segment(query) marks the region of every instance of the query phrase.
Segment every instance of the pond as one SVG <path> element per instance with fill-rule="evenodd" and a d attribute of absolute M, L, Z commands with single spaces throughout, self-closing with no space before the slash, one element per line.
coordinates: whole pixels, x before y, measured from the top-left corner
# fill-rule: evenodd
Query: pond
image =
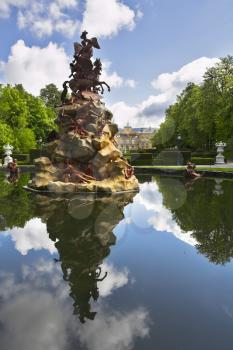
<path fill-rule="evenodd" d="M 88 196 L 58 197 L 31 194 L 22 189 L 22 185 L 28 181 L 28 175 L 23 175 L 17 185 L 8 184 L 1 177 L 0 206 L 0 327 L 1 350 L 75 350 L 79 349 L 100 350 L 156 349 L 161 350 L 232 349 L 233 339 L 233 214 L 233 181 L 201 178 L 193 182 L 185 182 L 182 178 L 161 176 L 141 178 L 140 192 L 121 194 L 103 198 Z"/>

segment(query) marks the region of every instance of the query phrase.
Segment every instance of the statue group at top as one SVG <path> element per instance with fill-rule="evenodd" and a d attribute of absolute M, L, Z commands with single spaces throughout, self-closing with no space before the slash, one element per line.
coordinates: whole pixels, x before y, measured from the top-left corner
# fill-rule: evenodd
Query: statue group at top
<path fill-rule="evenodd" d="M 81 36 L 82 42 L 74 44 L 75 52 L 73 61 L 70 65 L 71 71 L 70 79 L 64 82 L 61 97 L 62 104 L 57 109 L 58 114 L 56 119 L 57 129 L 50 134 L 45 147 L 48 157 L 41 157 L 35 160 L 36 172 L 28 187 L 38 191 L 81 193 L 79 192 L 107 193 L 138 190 L 138 181 L 134 175 L 133 168 L 123 156 L 119 148 L 115 137 L 118 131 L 118 127 L 112 120 L 113 115 L 100 100 L 104 85 L 111 91 L 107 83 L 99 79 L 101 74 L 102 66 L 100 59 L 92 61 L 93 53 L 93 48 L 99 49 L 100 47 L 96 38 L 87 39 L 88 32 L 84 31 Z M 71 96 L 67 96 L 69 87 L 71 91 Z"/>
<path fill-rule="evenodd" d="M 87 36 L 88 32 L 84 31 L 81 36 L 81 44 L 76 42 L 74 44 L 74 59 L 70 66 L 71 72 L 70 76 L 72 79 L 63 83 L 63 91 L 61 97 L 62 103 L 66 103 L 66 98 L 68 91 L 67 85 L 69 86 L 72 92 L 73 97 L 81 97 L 83 91 L 89 91 L 97 94 L 100 90 L 102 95 L 104 91 L 103 86 L 104 84 L 110 92 L 110 88 L 107 83 L 103 81 L 99 81 L 102 69 L 102 64 L 100 59 L 96 59 L 93 64 L 91 59 L 93 56 L 93 48 L 100 49 L 97 38 L 95 37 L 88 39 Z"/>

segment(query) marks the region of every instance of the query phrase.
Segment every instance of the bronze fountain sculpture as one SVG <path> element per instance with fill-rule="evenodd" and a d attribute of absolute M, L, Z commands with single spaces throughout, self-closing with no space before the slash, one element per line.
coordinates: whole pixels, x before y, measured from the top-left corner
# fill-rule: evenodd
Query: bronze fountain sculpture
<path fill-rule="evenodd" d="M 61 95 L 61 106 L 57 107 L 58 115 L 56 122 L 59 131 L 52 131 L 45 148 L 49 157 L 41 157 L 35 160 L 36 172 L 35 176 L 28 184 L 29 189 L 37 191 L 45 191 L 59 193 L 79 193 L 83 192 L 104 193 L 109 193 L 138 190 L 138 181 L 134 175 L 133 168 L 123 156 L 117 145 L 115 137 L 119 127 L 111 121 L 113 115 L 101 100 L 105 85 L 110 92 L 110 86 L 105 82 L 100 80 L 102 64 L 99 58 L 92 62 L 93 49 L 100 49 L 97 38 L 87 39 L 88 32 L 84 31 L 81 36 L 81 43 L 74 43 L 74 59 L 70 65 L 71 72 L 70 79 L 63 83 L 63 91 Z M 70 97 L 68 93 L 69 87 L 71 91 Z"/>

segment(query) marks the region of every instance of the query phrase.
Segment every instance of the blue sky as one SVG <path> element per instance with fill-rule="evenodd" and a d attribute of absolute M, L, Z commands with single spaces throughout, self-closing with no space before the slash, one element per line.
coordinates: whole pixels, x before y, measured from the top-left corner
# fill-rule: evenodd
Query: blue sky
<path fill-rule="evenodd" d="M 174 102 L 176 96 L 190 80 L 200 84 L 205 68 L 216 64 L 219 58 L 232 53 L 233 11 L 233 0 L 143 0 L 139 1 L 127 0 L 34 0 L 0 0 L 0 30 L 1 34 L 0 65 L 0 81 L 13 84 L 21 82 L 27 90 L 35 94 L 47 83 L 53 82 L 60 88 L 63 81 L 67 78 L 69 61 L 73 50 L 73 42 L 79 40 L 80 33 L 84 28 L 92 35 L 98 37 L 101 47 L 101 51 L 96 50 L 95 55 L 103 60 L 104 64 L 103 78 L 113 87 L 111 93 L 105 92 L 105 101 L 113 111 L 117 122 L 122 126 L 129 121 L 132 126 L 158 126 L 164 118 L 164 111 L 169 104 Z"/>

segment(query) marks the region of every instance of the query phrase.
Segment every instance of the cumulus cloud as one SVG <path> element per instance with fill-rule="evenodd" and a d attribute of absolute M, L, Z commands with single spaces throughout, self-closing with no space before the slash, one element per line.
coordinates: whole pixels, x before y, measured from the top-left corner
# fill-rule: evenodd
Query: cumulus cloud
<path fill-rule="evenodd" d="M 26 28 L 33 32 L 36 36 L 41 37 L 49 36 L 56 32 L 60 33 L 68 37 L 73 37 L 79 30 L 81 24 L 79 20 L 72 18 L 71 8 L 73 10 L 77 18 L 78 4 L 77 0 L 55 0 L 51 1 L 47 0 L 34 1 L 24 0 L 1 0 L 0 5 L 0 17 L 7 18 L 11 15 L 12 8 L 17 8 L 18 26 L 21 30 Z"/>
<path fill-rule="evenodd" d="M 135 127 L 139 125 L 142 127 L 146 127 L 149 125 L 156 127 L 158 127 L 164 119 L 166 107 L 175 102 L 177 96 L 185 87 L 189 82 L 193 82 L 197 84 L 201 83 L 206 69 L 216 64 L 220 59 L 215 58 L 202 57 L 183 66 L 177 71 L 170 73 L 165 73 L 161 74 L 156 78 L 152 80 L 152 85 L 157 93 L 150 96 L 140 103 L 134 106 L 128 105 L 126 102 L 122 101 L 116 103 L 111 106 L 115 114 L 115 120 L 121 128 L 128 123 L 132 126 Z"/>
<path fill-rule="evenodd" d="M 148 212 L 147 224 L 153 227 L 157 231 L 161 232 L 165 232 L 173 234 L 176 238 L 190 245 L 194 246 L 198 243 L 192 236 L 192 232 L 183 232 L 180 227 L 172 217 L 171 212 L 163 204 L 163 196 L 159 191 L 158 186 L 155 181 L 152 183 L 145 183 L 140 185 L 140 191 L 134 200 L 134 206 L 141 206 L 143 210 Z M 172 203 L 168 203 L 174 208 L 181 207 L 184 203 L 186 199 L 186 191 L 184 187 L 182 190 L 182 185 L 179 181 L 174 179 L 173 182 L 173 187 L 178 186 L 179 190 L 178 201 L 177 200 L 177 196 L 174 196 Z M 132 222 L 137 225 L 137 218 L 134 214 L 133 209 L 130 213 Z"/>
<path fill-rule="evenodd" d="M 150 321 L 148 312 L 144 308 L 140 307 L 134 310 L 124 313 L 117 312 L 109 313 L 104 313 L 100 309 L 98 312 L 98 316 L 94 322 L 90 322 L 79 330 L 80 339 L 82 343 L 86 345 L 87 349 L 94 350 L 119 350 L 132 349 L 136 338 L 146 338 L 149 334 L 149 325 Z"/>
<path fill-rule="evenodd" d="M 146 338 L 149 334 L 150 322 L 148 310 L 140 306 L 134 309 L 124 312 L 115 310 L 107 305 L 100 302 L 96 309 L 97 313 L 96 317 L 94 321 L 88 321 L 83 325 L 78 323 L 77 319 L 73 315 L 73 307 L 69 295 L 69 288 L 67 283 L 63 280 L 59 265 L 43 259 L 39 259 L 33 263 L 21 266 L 16 274 L 11 272 L 0 271 L 0 296 L 1 300 L 0 309 L 0 325 L 1 349 L 4 350 L 16 348 L 20 350 L 31 349 L 39 350 L 44 349 L 52 350 L 55 349 L 64 349 L 68 342 L 75 344 L 85 344 L 87 349 L 96 350 L 120 350 L 132 348 L 137 338 Z"/>
<path fill-rule="evenodd" d="M 212 58 L 202 57 L 195 60 L 183 66 L 182 68 L 175 72 L 170 73 L 166 73 L 160 74 L 157 78 L 152 81 L 152 86 L 161 92 L 166 93 L 171 92 L 171 95 L 174 95 L 174 92 L 179 91 L 186 86 L 188 82 L 192 82 L 198 84 L 202 82 L 205 71 L 212 66 L 219 62 L 219 58 Z"/>
<path fill-rule="evenodd" d="M 29 0 L 1 0 L 0 3 L 0 18 L 7 18 L 10 16 L 11 12 L 11 10 L 13 7 L 18 8 L 23 8 L 27 6 L 29 2 Z"/>
<path fill-rule="evenodd" d="M 100 296 L 105 297 L 111 295 L 114 290 L 124 286 L 129 283 L 129 273 L 128 269 L 124 268 L 121 272 L 111 264 L 105 263 L 103 263 L 101 267 L 103 271 L 107 271 L 108 274 L 106 278 L 98 284 Z"/>
<path fill-rule="evenodd" d="M 105 37 L 116 35 L 121 29 L 125 28 L 131 31 L 135 26 L 135 21 L 137 14 L 136 12 L 119 0 L 86 0 L 86 5 L 85 10 L 83 16 L 83 20 L 82 24 L 81 29 L 84 30 L 88 28 L 88 30 L 92 36 Z M 142 12 L 138 13 L 138 17 L 140 17 Z"/>
<path fill-rule="evenodd" d="M 5 327 L 0 327 L 1 347 L 3 350 L 16 348 L 20 350 L 29 349 L 33 349 L 37 350 L 44 349 L 52 350 L 55 349 L 62 350 L 67 342 L 72 324 L 72 305 L 67 303 L 68 297 L 68 289 L 64 281 L 57 265 L 44 259 L 40 259 L 31 265 L 23 265 L 17 276 L 13 273 L 9 272 L 0 271 L 0 297 L 2 302 L 0 308 L 0 323 Z"/>
<path fill-rule="evenodd" d="M 167 102 L 166 97 L 163 93 L 158 95 L 151 95 L 145 100 L 140 103 L 133 106 L 128 104 L 123 101 L 117 102 L 108 107 L 113 111 L 115 121 L 120 127 L 124 127 L 128 123 L 133 127 L 147 127 L 149 126 L 158 127 L 164 118 L 164 112 L 167 107 Z"/>
<path fill-rule="evenodd" d="M 111 87 L 118 88 L 124 86 L 132 88 L 135 88 L 136 86 L 136 81 L 132 79 L 126 79 L 121 76 L 115 71 L 112 72 L 111 69 L 112 62 L 105 60 L 102 63 L 103 69 L 101 77 L 101 80 L 106 81 Z"/>
<path fill-rule="evenodd" d="M 29 220 L 26 224 L 24 228 L 18 228 L 16 227 L 4 233 L 7 237 L 9 235 L 14 243 L 15 243 L 15 247 L 22 255 L 26 255 L 31 249 L 36 250 L 44 249 L 48 250 L 51 254 L 57 252 L 57 251 L 54 245 L 54 242 L 49 239 L 47 231 L 46 224 L 42 222 L 40 218 L 36 218 Z"/>
<path fill-rule="evenodd" d="M 64 49 L 53 43 L 49 43 L 47 47 L 41 48 L 37 46 L 27 47 L 23 40 L 20 40 L 12 46 L 10 55 L 7 61 L 2 63 L 2 70 L 5 83 L 16 84 L 23 84 L 26 90 L 37 96 L 41 90 L 46 84 L 53 83 L 59 88 L 61 88 L 62 84 L 69 74 L 69 58 L 65 52 Z"/>
<path fill-rule="evenodd" d="M 0 0 L 0 17 L 7 18 L 11 15 L 12 9 L 16 7 L 18 20 L 18 27 L 21 29 L 28 29 L 40 38 L 50 36 L 54 33 L 59 33 L 67 37 L 72 37 L 80 31 L 88 29 L 91 35 L 106 37 L 115 35 L 122 29 L 132 30 L 135 26 L 136 19 L 139 19 L 144 15 L 140 9 L 133 9 L 126 5 L 121 0 L 86 0 L 83 14 L 81 14 L 77 0 L 41 0 L 37 1 L 23 0 Z"/>

